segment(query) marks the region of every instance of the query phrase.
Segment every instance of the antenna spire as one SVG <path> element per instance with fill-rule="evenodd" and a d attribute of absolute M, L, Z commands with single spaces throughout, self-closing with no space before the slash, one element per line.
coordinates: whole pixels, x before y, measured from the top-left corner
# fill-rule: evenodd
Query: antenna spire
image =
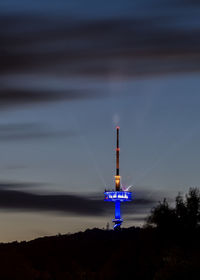
<path fill-rule="evenodd" d="M 120 191 L 120 182 L 119 167 L 119 154 L 120 150 L 119 145 L 119 131 L 120 127 L 118 125 L 116 128 L 117 137 L 116 150 L 116 170 L 115 183 L 116 191 Z"/>

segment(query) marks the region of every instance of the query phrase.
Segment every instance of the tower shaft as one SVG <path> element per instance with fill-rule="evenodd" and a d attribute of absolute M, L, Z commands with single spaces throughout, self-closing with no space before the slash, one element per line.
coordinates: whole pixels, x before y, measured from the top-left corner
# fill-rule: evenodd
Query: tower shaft
<path fill-rule="evenodd" d="M 115 181 L 115 185 L 116 191 L 120 191 L 120 182 L 119 167 L 119 154 L 120 150 L 119 145 L 119 127 L 116 128 L 117 135 L 116 150 L 116 172 Z"/>
<path fill-rule="evenodd" d="M 121 211 L 120 209 L 121 205 L 121 201 L 117 200 L 116 202 L 115 200 L 115 219 L 113 221 L 115 225 L 114 224 L 114 229 L 116 230 L 120 230 L 120 227 L 123 221 L 121 218 Z"/>

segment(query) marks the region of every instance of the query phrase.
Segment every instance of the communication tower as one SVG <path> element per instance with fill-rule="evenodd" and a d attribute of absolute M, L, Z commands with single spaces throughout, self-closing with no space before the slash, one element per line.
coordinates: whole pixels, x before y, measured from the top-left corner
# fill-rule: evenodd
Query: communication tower
<path fill-rule="evenodd" d="M 120 150 L 119 145 L 119 131 L 120 129 L 118 125 L 116 128 L 116 135 L 117 139 L 116 148 L 116 166 L 115 185 L 115 191 L 108 191 L 106 190 L 104 194 L 105 195 L 105 199 L 103 200 L 110 202 L 115 202 L 115 217 L 113 220 L 114 224 L 114 228 L 115 230 L 119 230 L 123 221 L 123 220 L 121 217 L 121 209 L 120 211 L 121 202 L 127 202 L 132 200 L 132 193 L 125 189 L 125 190 L 121 188 L 121 177 L 119 174 L 119 154 Z"/>

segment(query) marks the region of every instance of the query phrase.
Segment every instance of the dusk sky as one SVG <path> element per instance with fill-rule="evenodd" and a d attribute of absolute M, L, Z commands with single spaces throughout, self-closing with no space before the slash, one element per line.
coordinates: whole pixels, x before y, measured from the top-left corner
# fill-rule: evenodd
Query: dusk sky
<path fill-rule="evenodd" d="M 95 1 L 89 0 L 70 1 L 58 0 L 7 0 L 0 2 L 0 171 L 0 241 L 27 240 L 46 235 L 79 231 L 88 228 L 98 227 L 104 228 L 108 221 L 111 225 L 115 206 L 104 203 L 104 188 L 114 188 L 115 156 L 115 126 L 120 125 L 120 171 L 123 185 L 132 185 L 134 201 L 127 206 L 123 206 L 122 211 L 125 218 L 124 226 L 141 225 L 150 209 L 165 196 L 171 201 L 178 192 L 186 193 L 190 187 L 200 186 L 200 63 L 200 2 L 196 0 L 122 0 Z"/>

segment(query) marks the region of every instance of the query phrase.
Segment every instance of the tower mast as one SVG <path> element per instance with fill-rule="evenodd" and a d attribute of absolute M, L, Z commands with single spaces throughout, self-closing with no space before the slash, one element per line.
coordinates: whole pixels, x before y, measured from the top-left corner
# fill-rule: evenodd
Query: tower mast
<path fill-rule="evenodd" d="M 120 127 L 119 126 L 116 128 L 117 136 L 116 151 L 116 170 L 115 183 L 115 187 L 116 191 L 120 191 L 120 182 L 119 167 L 119 154 L 120 150 L 119 145 L 119 131 Z"/>

